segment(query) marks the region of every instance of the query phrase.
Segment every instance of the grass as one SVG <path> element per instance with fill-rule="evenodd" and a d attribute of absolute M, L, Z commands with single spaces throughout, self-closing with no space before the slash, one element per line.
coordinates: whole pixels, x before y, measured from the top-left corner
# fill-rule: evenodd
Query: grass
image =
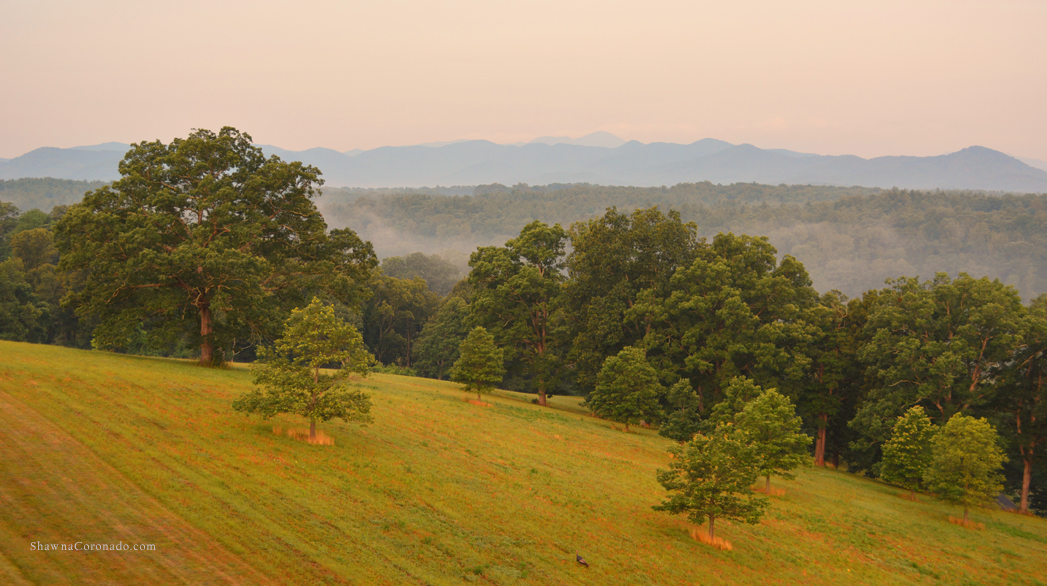
<path fill-rule="evenodd" d="M 664 494 L 653 478 L 655 469 L 667 467 L 667 441 L 646 429 L 626 434 L 584 415 L 573 397 L 555 397 L 563 409 L 542 409 L 507 391 L 486 396 L 487 407 L 471 405 L 456 384 L 390 375 L 375 375 L 364 383 L 373 395 L 375 424 L 365 427 L 334 422 L 320 426 L 333 445 L 313 445 L 274 431 L 305 427 L 300 418 L 248 419 L 230 410 L 232 399 L 250 388 L 250 375 L 241 369 L 211 370 L 181 362 L 0 342 L 0 584 L 99 584 L 116 583 L 503 584 L 1041 584 L 1047 569 L 1047 523 L 1040 519 L 991 511 L 971 512 L 986 529 L 977 532 L 948 522 L 961 511 L 926 499 L 916 503 L 898 497 L 898 489 L 842 472 L 810 468 L 792 482 L 774 481 L 786 494 L 772 497 L 773 506 L 759 525 L 717 522 L 717 534 L 734 547 L 726 552 L 691 538 L 695 525 L 650 509 Z M 30 542 L 115 542 L 156 544 L 153 552 L 31 552 Z M 588 560 L 589 569 L 574 562 L 576 552 Z"/>

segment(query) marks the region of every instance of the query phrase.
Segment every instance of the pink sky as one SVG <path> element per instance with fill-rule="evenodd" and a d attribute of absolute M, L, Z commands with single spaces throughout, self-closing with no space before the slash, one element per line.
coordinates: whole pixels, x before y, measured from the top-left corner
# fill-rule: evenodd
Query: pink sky
<path fill-rule="evenodd" d="M 170 140 L 196 127 L 216 129 L 228 124 L 252 134 L 256 141 L 296 150 L 319 146 L 343 150 L 472 138 L 514 143 L 545 135 L 578 136 L 602 129 L 626 139 L 688 143 L 705 137 L 826 154 L 934 155 L 977 144 L 1020 156 L 1047 159 L 1047 2 L 1039 0 L 721 1 L 405 1 L 195 2 L 6 0 L 0 4 L 0 157 L 14 157 L 40 146 L 66 147 L 111 141 Z"/>

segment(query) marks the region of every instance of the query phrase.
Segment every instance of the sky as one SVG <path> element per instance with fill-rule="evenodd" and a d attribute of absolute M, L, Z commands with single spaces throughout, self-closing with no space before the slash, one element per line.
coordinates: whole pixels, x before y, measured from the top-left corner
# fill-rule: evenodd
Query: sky
<path fill-rule="evenodd" d="M 880 0 L 586 1 L 578 0 L 308 1 L 2 0 L 0 8 L 0 157 L 12 158 L 41 146 L 68 147 L 113 141 L 172 140 L 198 128 L 233 126 L 252 135 L 256 142 L 296 150 L 322 146 L 339 150 L 466 139 L 511 143 L 543 136 L 579 136 L 603 129 L 628 140 L 688 143 L 704 138 L 824 154 L 935 156 L 977 144 L 1019 156 L 1047 159 L 1047 0 Z"/>

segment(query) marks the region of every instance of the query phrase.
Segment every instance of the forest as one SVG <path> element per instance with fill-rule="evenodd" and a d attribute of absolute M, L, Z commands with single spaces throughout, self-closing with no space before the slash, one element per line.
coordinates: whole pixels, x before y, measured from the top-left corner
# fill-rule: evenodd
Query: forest
<path fill-rule="evenodd" d="M 162 219 L 160 236 L 137 228 L 135 213 L 100 222 L 98 215 L 134 195 L 135 182 L 94 189 L 80 205 L 22 212 L 9 203 L 2 208 L 3 261 L 0 265 L 0 338 L 176 357 L 207 356 L 207 363 L 253 360 L 258 345 L 272 343 L 280 319 L 316 293 L 361 332 L 364 343 L 386 372 L 445 379 L 459 357 L 459 348 L 473 328 L 484 327 L 504 355 L 503 388 L 533 393 L 537 404 L 561 393 L 593 397 L 605 367 L 614 361 L 641 362 L 657 391 L 629 423 L 641 421 L 682 442 L 701 430 L 740 379 L 780 393 L 795 405 L 817 462 L 879 477 L 891 425 L 911 407 L 922 406 L 937 427 L 958 414 L 987 418 L 1000 432 L 1009 454 L 1008 485 L 1025 509 L 1045 511 L 1043 446 L 1047 433 L 1047 300 L 1036 268 L 1044 266 L 1045 197 L 809 187 L 693 184 L 653 190 L 572 186 L 556 190 L 486 186 L 471 196 L 408 194 L 359 195 L 335 204 L 329 191 L 321 200 L 330 224 L 355 215 L 388 218 L 388 224 L 328 231 L 309 200 L 317 195 L 300 186 L 317 179 L 308 166 L 273 173 L 300 173 L 304 179 L 290 187 L 303 239 L 294 250 L 270 249 L 249 229 L 220 251 L 210 244 L 217 234 L 235 235 L 214 216 L 214 230 L 197 232 Z M 416 251 L 378 260 L 368 241 L 385 229 L 425 238 L 507 238 L 472 249 L 464 271 L 445 257 Z M 126 258 L 129 245 L 186 251 L 195 259 L 173 282 L 153 271 L 157 252 Z M 114 249 L 110 221 L 126 224 Z M 615 196 L 628 205 L 597 209 Z M 241 214 L 274 205 L 260 199 Z M 542 219 L 576 216 L 569 224 Z"/>

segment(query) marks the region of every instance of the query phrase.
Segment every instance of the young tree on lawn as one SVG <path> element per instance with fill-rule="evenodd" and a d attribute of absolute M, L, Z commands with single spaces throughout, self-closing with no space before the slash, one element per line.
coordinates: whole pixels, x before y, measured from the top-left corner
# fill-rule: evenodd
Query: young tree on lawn
<path fill-rule="evenodd" d="M 711 435 L 698 434 L 688 443 L 671 447 L 669 451 L 673 456 L 669 470 L 658 470 L 656 479 L 670 493 L 669 497 L 653 509 L 674 514 L 685 513 L 692 522 L 700 524 L 708 518 L 710 539 L 715 538 L 715 520 L 720 519 L 733 519 L 752 524 L 757 523 L 769 503 L 768 499 L 754 494 L 751 487 L 756 479 L 761 459 L 747 438 L 729 425 L 719 426 Z"/>
<path fill-rule="evenodd" d="M 320 172 L 313 167 L 265 156 L 248 135 L 228 126 L 216 134 L 203 129 L 165 145 L 158 141 L 133 144 L 119 165 L 121 179 L 86 194 L 82 202 L 71 207 L 55 226 L 55 244 L 61 255 L 58 270 L 83 273 L 83 287 L 69 294 L 67 300 L 80 316 L 97 315 L 102 320 L 94 335 L 100 347 L 121 347 L 145 323 L 151 335 L 168 340 L 188 335 L 200 346 L 200 363 L 211 364 L 219 358 L 214 352 L 233 339 L 258 339 L 276 334 L 289 309 L 306 304 L 312 291 L 323 291 L 351 307 L 367 295 L 366 284 L 377 263 L 372 247 L 350 230 L 329 230 L 311 198 L 319 195 Z"/>
<path fill-rule="evenodd" d="M 915 490 L 921 488 L 924 476 L 929 468 L 933 458 L 932 443 L 936 430 L 922 407 L 914 406 L 896 420 L 891 438 L 883 446 L 881 477 L 886 481 L 910 490 L 910 499 L 915 501 Z"/>
<path fill-rule="evenodd" d="M 957 414 L 950 418 L 937 434 L 933 442 L 933 460 L 925 478 L 928 487 L 939 499 L 952 504 L 963 505 L 963 524 L 968 524 L 968 507 L 991 504 L 1003 488 L 1003 478 L 999 471 L 1007 460 L 997 442 L 997 431 L 985 418 L 978 419 Z"/>
<path fill-rule="evenodd" d="M 630 424 L 655 418 L 659 410 L 659 397 L 664 391 L 654 368 L 648 364 L 643 349 L 631 346 L 623 349 L 618 354 L 607 358 L 599 374 L 596 388 L 584 403 L 599 417 L 624 424 L 627 433 Z"/>
<path fill-rule="evenodd" d="M 468 335 L 459 348 L 459 357 L 449 372 L 451 380 L 462 383 L 465 391 L 476 391 L 478 401 L 482 393 L 486 394 L 491 392 L 496 384 L 500 382 L 505 371 L 503 364 L 503 351 L 495 345 L 493 337 L 485 328 L 477 326 Z"/>
<path fill-rule="evenodd" d="M 802 424 L 801 418 L 796 415 L 795 407 L 790 400 L 773 389 L 767 389 L 756 398 L 749 402 L 736 417 L 737 429 L 748 437 L 761 460 L 760 472 L 766 479 L 766 489 L 769 495 L 772 474 L 788 479 L 794 478 L 790 471 L 811 461 L 807 450 L 812 441 L 810 437 L 800 431 Z"/>
<path fill-rule="evenodd" d="M 370 411 L 372 404 L 369 395 L 348 385 L 348 376 L 354 373 L 364 377 L 375 360 L 365 348 L 361 335 L 353 326 L 336 317 L 333 307 L 324 305 L 315 297 L 307 308 L 294 310 L 286 323 L 283 335 L 270 349 L 260 348 L 259 359 L 252 368 L 256 384 L 261 386 L 234 401 L 233 409 L 247 414 L 256 413 L 267 419 L 279 413 L 292 413 L 310 419 L 310 440 L 316 440 L 316 421 L 325 422 L 336 417 L 347 421 L 371 422 Z M 333 374 L 322 373 L 320 368 L 334 364 L 340 364 Z"/>

